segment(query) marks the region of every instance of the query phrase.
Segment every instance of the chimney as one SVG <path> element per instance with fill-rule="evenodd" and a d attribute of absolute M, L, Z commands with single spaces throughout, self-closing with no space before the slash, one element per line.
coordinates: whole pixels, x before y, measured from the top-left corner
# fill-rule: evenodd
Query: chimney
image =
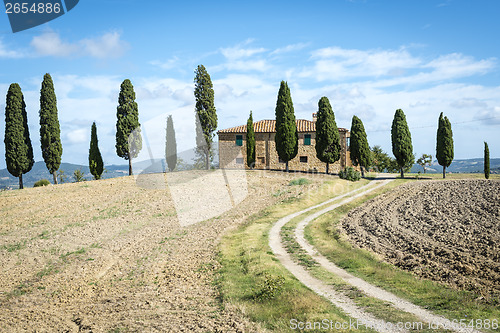
<path fill-rule="evenodd" d="M 317 120 L 317 113 L 313 113 L 312 116 L 312 120 L 315 124 Z"/>

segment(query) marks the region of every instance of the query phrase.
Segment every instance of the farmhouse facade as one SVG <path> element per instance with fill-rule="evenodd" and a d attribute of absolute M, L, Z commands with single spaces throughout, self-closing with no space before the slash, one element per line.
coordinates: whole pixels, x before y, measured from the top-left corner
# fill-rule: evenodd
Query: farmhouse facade
<path fill-rule="evenodd" d="M 296 157 L 289 161 L 289 170 L 326 172 L 326 163 L 322 162 L 317 158 L 315 149 L 316 129 L 316 114 L 313 114 L 313 121 L 302 119 L 297 119 L 296 124 L 299 138 L 298 143 L 298 152 Z M 246 141 L 247 125 L 238 126 L 221 130 L 217 132 L 219 140 L 219 165 L 223 168 L 247 168 Z M 276 149 L 275 142 L 275 130 L 276 120 L 261 120 L 254 123 L 255 141 L 256 159 L 254 168 L 259 169 L 267 169 L 278 170 L 285 169 L 285 163 L 279 159 Z M 337 173 L 346 166 L 352 165 L 350 160 L 349 143 L 350 132 L 344 128 L 339 128 L 341 147 L 341 155 L 340 160 L 333 164 L 330 164 L 330 172 Z"/>

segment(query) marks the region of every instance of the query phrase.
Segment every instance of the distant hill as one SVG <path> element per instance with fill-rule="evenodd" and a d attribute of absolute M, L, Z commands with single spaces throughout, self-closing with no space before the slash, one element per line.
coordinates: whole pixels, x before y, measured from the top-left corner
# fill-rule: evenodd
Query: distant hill
<path fill-rule="evenodd" d="M 25 187 L 32 187 L 36 181 L 43 179 L 47 179 L 52 183 L 54 178 L 48 171 L 43 161 L 39 161 L 34 164 L 32 170 L 28 173 L 23 175 L 23 183 Z M 155 159 L 136 162 L 133 162 L 133 168 L 134 174 L 147 173 L 153 173 L 164 172 L 166 167 L 164 159 Z M 66 163 L 61 163 L 58 173 L 62 170 L 66 178 L 65 182 L 74 182 L 73 174 L 75 170 L 79 169 L 84 173 L 84 177 L 87 181 L 93 179 L 88 166 Z M 104 179 L 120 177 L 128 175 L 128 164 L 123 165 L 106 165 L 102 178 Z M 18 178 L 12 176 L 7 169 L 0 169 L 0 189 L 8 188 L 13 189 L 18 188 Z M 194 154 L 190 151 L 179 153 L 179 161 L 189 161 L 187 162 L 181 162 L 178 166 L 178 170 L 186 170 L 192 168 L 192 161 L 189 160 Z"/>
<path fill-rule="evenodd" d="M 483 158 L 477 158 L 475 159 L 471 159 L 453 160 L 450 166 L 446 168 L 447 172 L 458 173 L 484 173 L 484 162 Z M 491 173 L 500 173 L 500 158 L 494 158 L 490 160 L 490 167 Z M 438 163 L 436 159 L 429 168 L 428 166 L 426 172 L 431 173 L 442 173 L 442 167 Z M 416 173 L 419 171 L 423 173 L 423 169 L 420 165 L 416 164 L 411 169 L 411 173 Z"/>
<path fill-rule="evenodd" d="M 454 160 L 452 164 L 446 170 L 453 173 L 482 173 L 484 166 L 482 157 L 476 159 Z M 35 163 L 31 171 L 23 176 L 24 187 L 32 187 L 36 181 L 46 178 L 52 183 L 52 176 L 48 171 L 43 160 Z M 133 163 L 134 173 L 150 173 L 163 172 L 165 169 L 165 162 L 162 158 L 161 159 L 149 160 Z M 79 169 L 84 173 L 85 179 L 89 180 L 93 179 L 88 166 L 66 163 L 62 163 L 59 170 L 64 172 L 66 178 L 66 182 L 74 182 L 73 175 L 75 170 Z M 101 178 L 114 178 L 128 175 L 128 165 L 107 165 Z M 18 179 L 10 175 L 7 169 L 0 169 L 0 189 L 9 188 L 18 188 Z M 490 172 L 500 174 L 500 158 L 495 158 L 490 160 Z M 435 160 L 431 166 L 427 168 L 427 173 L 442 173 L 442 168 Z M 412 167 L 411 172 L 417 173 L 419 171 L 423 173 L 422 167 L 416 164 Z M 188 163 L 183 163 L 179 169 L 188 169 L 192 166 Z M 185 152 L 184 160 L 188 162 L 192 155 Z"/>
<path fill-rule="evenodd" d="M 32 187 L 37 180 L 44 179 L 48 179 L 52 184 L 53 177 L 48 171 L 44 162 L 40 161 L 35 163 L 32 169 L 29 173 L 23 175 L 23 182 L 25 187 Z M 88 167 L 88 166 L 79 165 L 68 163 L 61 163 L 59 171 L 63 171 L 66 178 L 66 182 L 74 182 L 73 175 L 75 170 L 79 169 L 84 173 L 85 179 L 89 180 L 93 178 Z M 18 178 L 12 176 L 7 169 L 0 169 L 0 189 L 7 188 L 18 188 Z M 109 165 L 105 167 L 106 171 L 103 175 L 103 178 L 113 178 L 128 175 L 128 165 Z"/>

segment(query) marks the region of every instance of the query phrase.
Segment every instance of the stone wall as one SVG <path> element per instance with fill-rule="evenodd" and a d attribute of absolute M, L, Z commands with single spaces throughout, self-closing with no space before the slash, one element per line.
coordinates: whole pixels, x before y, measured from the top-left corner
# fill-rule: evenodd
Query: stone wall
<path fill-rule="evenodd" d="M 220 167 L 231 168 L 247 168 L 246 147 L 246 133 L 219 133 L 219 159 Z M 326 163 L 321 162 L 316 156 L 315 143 L 315 132 L 311 133 L 299 133 L 299 143 L 297 156 L 293 159 L 289 161 L 289 169 L 299 171 L 309 171 L 326 172 Z M 285 163 L 280 162 L 275 146 L 275 133 L 256 133 L 256 157 L 255 168 L 260 169 L 265 169 L 284 170 L 286 166 Z M 337 174 L 341 167 L 351 164 L 349 152 L 346 146 L 346 138 L 350 133 L 340 131 L 341 144 L 342 148 L 341 159 L 335 163 L 330 165 L 330 172 Z M 305 134 L 311 134 L 311 145 L 304 145 L 304 138 Z M 236 146 L 236 135 L 242 135 L 243 139 L 242 146 Z"/>

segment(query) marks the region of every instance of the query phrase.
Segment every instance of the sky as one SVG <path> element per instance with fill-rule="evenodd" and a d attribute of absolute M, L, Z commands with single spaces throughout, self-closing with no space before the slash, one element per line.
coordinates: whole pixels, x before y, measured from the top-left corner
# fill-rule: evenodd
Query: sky
<path fill-rule="evenodd" d="M 45 73 L 51 73 L 56 91 L 63 149 L 62 162 L 87 165 L 91 123 L 96 121 L 100 147 L 105 164 L 127 164 L 115 153 L 116 111 L 121 81 L 129 78 L 134 86 L 144 138 L 144 148 L 137 160 L 163 157 L 167 115 L 173 115 L 179 151 L 194 148 L 194 71 L 200 63 L 206 67 L 213 81 L 219 129 L 245 124 L 252 109 L 254 120 L 273 119 L 280 80 L 287 81 L 291 91 L 296 117 L 311 120 L 322 96 L 328 97 L 334 109 L 337 126 L 350 129 L 353 114 L 364 122 L 370 146 L 378 145 L 391 154 L 390 129 L 395 110 L 401 108 L 405 112 L 417 158 L 425 153 L 435 155 L 437 123 L 441 111 L 449 118 L 453 129 L 456 159 L 483 157 L 484 140 L 488 142 L 492 159 L 500 157 L 500 45 L 498 41 L 500 2 L 493 0 L 476 1 L 440 0 L 396 1 L 367 0 L 293 1 L 197 1 L 81 0 L 73 10 L 54 20 L 29 30 L 12 34 L 7 15 L 0 13 L 0 92 L 5 96 L 11 83 L 20 83 L 27 106 L 28 120 L 36 161 L 42 160 L 39 138 L 39 102 L 41 82 Z M 5 122 L 0 118 L 0 137 L 4 136 Z M 5 98 L 0 98 L 0 109 L 5 111 Z M 5 146 L 1 144 L 0 155 L 5 156 Z M 5 160 L 0 157 L 0 169 L 5 167 Z"/>

